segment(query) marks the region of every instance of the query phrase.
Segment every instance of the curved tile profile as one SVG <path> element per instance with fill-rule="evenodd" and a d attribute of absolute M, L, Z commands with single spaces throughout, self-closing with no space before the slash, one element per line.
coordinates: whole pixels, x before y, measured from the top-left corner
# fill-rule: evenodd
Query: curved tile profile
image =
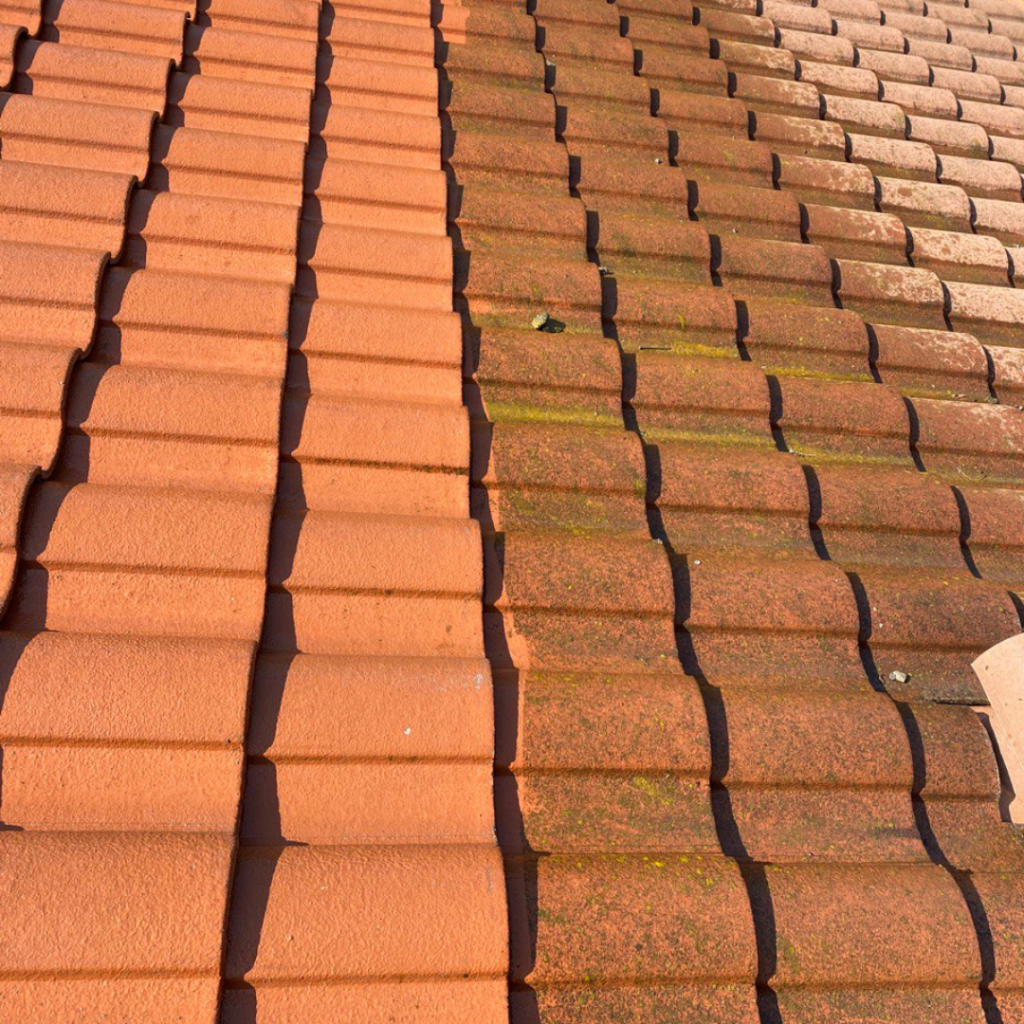
<path fill-rule="evenodd" d="M 1000 1024 L 1024 1018 L 1024 849 L 1015 826 L 1011 686 L 995 679 L 999 660 L 1015 668 L 1024 617 L 1024 306 L 1016 299 L 1024 260 L 1024 11 L 1012 0 L 441 0 L 0 0 L 0 896 L 0 1019 L 39 1021 L 360 1022 L 790 1024 L 863 1020 L 904 1024 Z"/>
<path fill-rule="evenodd" d="M 11 314 L 34 326 L 28 339 L 63 369 L 43 414 L 44 374 L 26 374 L 20 392 L 33 397 L 34 422 L 51 425 L 47 451 L 31 457 L 50 479 L 32 486 L 20 532 L 16 584 L 3 621 L 2 883 L 10 916 L 0 988 L 2 1015 L 44 1021 L 124 1015 L 131 1020 L 215 1020 L 238 809 L 249 679 L 262 624 L 270 516 L 277 471 L 278 427 L 301 192 L 301 158 L 295 162 L 292 209 L 254 200 L 243 205 L 161 178 L 155 169 L 178 133 L 187 133 L 188 163 L 252 179 L 231 143 L 240 136 L 185 127 L 168 105 L 168 70 L 181 62 L 191 4 L 141 5 L 66 0 L 46 8 L 40 42 L 26 41 L 16 57 L 15 94 L 4 98 L 3 173 L 10 185 L 3 217 Z"/>
<path fill-rule="evenodd" d="M 923 5 L 889 14 L 876 4 L 697 4 L 685 0 L 539 1 L 443 4 L 452 230 L 469 368 L 477 512 L 487 543 L 488 654 L 496 671 L 498 827 L 509 876 L 513 1020 L 810 1020 L 991 1021 L 1018 997 L 989 929 L 982 876 L 1021 872 L 1020 846 L 1001 815 L 993 749 L 971 705 L 983 701 L 971 660 L 1021 627 L 1020 573 L 1015 564 L 1020 412 L 996 391 L 997 366 L 1011 382 L 1015 334 L 1011 208 L 1021 202 L 1020 173 L 988 133 L 1014 138 L 1015 122 L 993 69 L 1014 80 L 1016 47 L 976 8 L 954 8 L 956 34 Z M 670 882 L 675 900 L 653 898 L 645 872 L 703 871 L 716 901 L 709 910 L 679 878 Z M 707 953 L 696 967 L 685 951 L 694 935 Z M 1006 918 L 998 942 L 1012 944 L 1015 922 Z"/>

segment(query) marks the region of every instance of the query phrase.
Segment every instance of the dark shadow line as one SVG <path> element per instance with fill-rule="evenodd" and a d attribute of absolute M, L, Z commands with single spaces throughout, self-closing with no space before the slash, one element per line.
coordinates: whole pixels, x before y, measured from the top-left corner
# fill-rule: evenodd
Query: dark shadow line
<path fill-rule="evenodd" d="M 450 51 L 441 31 L 445 4 L 437 0 L 434 5 L 435 54 L 441 89 L 442 165 L 448 181 L 448 233 L 453 250 L 455 309 L 462 322 L 463 356 L 463 403 L 470 416 L 470 515 L 479 522 L 484 541 L 484 604 L 481 608 L 485 654 L 491 667 L 494 698 L 495 750 L 493 768 L 493 800 L 496 838 L 504 860 L 510 959 L 507 979 L 510 1018 L 518 1024 L 540 1024 L 540 1012 L 536 990 L 527 982 L 536 962 L 538 907 L 538 864 L 547 851 L 533 849 L 526 833 L 517 779 L 511 768 L 519 746 L 519 701 L 522 679 L 508 644 L 504 613 L 485 599 L 504 590 L 504 536 L 496 531 L 490 493 L 482 483 L 490 464 L 493 432 L 476 374 L 480 364 L 483 337 L 464 292 L 472 267 L 472 256 L 457 222 L 465 190 L 452 163 L 457 131 L 443 98 L 451 96 L 451 84 L 445 65 Z"/>
<path fill-rule="evenodd" d="M 926 468 L 920 455 L 918 444 L 920 436 L 920 423 L 916 408 L 908 397 L 904 396 L 902 400 L 908 415 L 909 425 L 909 451 L 915 466 L 920 472 L 926 472 Z"/>
<path fill-rule="evenodd" d="M 927 781 L 927 766 L 923 739 L 920 728 L 910 704 L 894 700 L 902 720 L 910 746 L 914 778 L 912 803 L 915 820 L 926 851 L 932 863 L 943 868 L 958 887 L 970 914 L 977 941 L 981 963 L 981 978 L 979 993 L 987 1024 L 1004 1024 L 997 997 L 990 988 L 996 973 L 996 960 L 994 943 L 984 904 L 969 871 L 958 869 L 951 863 L 942 849 L 931 823 L 926 803 L 922 795 Z"/>
<path fill-rule="evenodd" d="M 820 482 L 814 468 L 806 463 L 801 463 L 809 498 L 809 529 L 812 542 L 815 552 L 822 561 L 830 561 L 831 557 L 822 531 L 820 527 L 820 521 L 822 513 L 822 496 Z"/>
<path fill-rule="evenodd" d="M 961 528 L 959 538 L 960 550 L 966 566 L 973 576 L 980 579 L 981 574 L 975 562 L 969 543 L 972 530 L 970 513 L 968 505 L 962 492 L 957 486 L 953 485 L 951 489 L 958 508 Z"/>

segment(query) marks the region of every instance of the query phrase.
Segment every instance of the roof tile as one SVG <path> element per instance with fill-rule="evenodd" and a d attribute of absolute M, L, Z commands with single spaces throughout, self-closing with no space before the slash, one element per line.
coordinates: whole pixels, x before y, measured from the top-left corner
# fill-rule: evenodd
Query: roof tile
<path fill-rule="evenodd" d="M 1009 267 L 1006 249 L 995 239 L 984 236 L 914 227 L 909 232 L 911 240 L 911 258 L 914 266 L 932 270 L 944 279 L 999 286 L 1009 284 Z"/>
<path fill-rule="evenodd" d="M 950 89 L 932 85 L 922 85 L 882 80 L 880 88 L 882 99 L 900 105 L 906 112 L 957 120 L 959 109 L 956 94 Z"/>
<path fill-rule="evenodd" d="M 984 342 L 991 341 L 997 343 L 1015 340 L 1019 331 L 1019 325 L 1024 317 L 1024 298 L 1016 290 L 997 288 L 980 284 L 964 284 L 950 282 L 947 286 L 950 297 L 950 321 L 955 329 L 968 331 Z"/>
<path fill-rule="evenodd" d="M 11 681 L 2 711 L 5 821 L 14 822 L 16 913 L 41 923 L 17 938 L 1 998 L 25 1016 L 108 1015 L 112 1004 L 213 1020 L 221 982 L 225 1021 L 262 1014 L 368 1020 L 502 1019 L 510 939 L 513 1018 L 596 1022 L 665 1016 L 730 1024 L 780 1012 L 790 1022 L 880 1015 L 914 1024 L 981 1021 L 994 1003 L 1011 1016 L 1023 986 L 998 946 L 1014 942 L 1013 885 L 994 880 L 966 902 L 958 880 L 1020 873 L 1020 847 L 1002 822 L 993 746 L 973 711 L 934 703 L 982 701 L 970 659 L 1021 626 L 1020 365 L 1014 290 L 1024 154 L 1016 124 L 1018 22 L 1003 0 L 957 5 L 830 0 L 822 4 L 542 0 L 534 15 L 483 0 L 431 12 L 421 0 L 244 2 L 67 0 L 42 39 L 21 45 L 13 95 L 4 100 L 0 257 L 8 256 L 9 441 L 26 449 L 0 470 L 0 573 L 16 587 L 0 648 Z M 34 906 L 53 882 L 51 864 L 86 911 L 89 962 L 51 959 L 63 944 Z M 109 884 L 129 858 L 142 883 L 127 914 L 97 940 Z M 129 951 L 141 904 L 154 921 L 186 922 Z M 155 673 L 158 712 L 140 719 L 137 680 Z M 212 841 L 199 892 L 177 878 Z M 995 962 L 982 924 L 996 903 Z M 69 671 L 83 692 L 53 703 Z"/>
<path fill-rule="evenodd" d="M 906 134 L 906 118 L 902 110 L 894 104 L 826 94 L 822 94 L 824 117 L 828 120 L 840 123 L 845 130 L 895 138 L 904 138 Z"/>
<path fill-rule="evenodd" d="M 947 487 L 918 473 L 907 470 L 882 470 L 877 467 L 823 465 L 814 471 L 820 491 L 821 510 L 816 523 L 832 557 L 850 567 L 873 566 L 900 568 L 910 565 L 962 575 L 966 572 L 960 547 L 960 512 L 952 491 Z M 891 500 L 892 494 L 900 494 L 899 504 Z"/>
<path fill-rule="evenodd" d="M 1019 628 L 1019 619 L 1009 595 L 999 585 L 945 572 L 933 577 L 920 573 L 913 577 L 894 571 L 866 570 L 860 574 L 871 612 L 868 642 L 879 677 L 888 680 L 891 693 L 947 702 L 977 703 L 983 692 L 969 665 L 980 654 Z M 908 677 L 904 684 L 890 679 L 893 672 L 901 672 Z"/>
<path fill-rule="evenodd" d="M 9 830 L 3 837 L 5 849 L 3 884 L 6 905 L 13 909 L 1 963 L 7 972 L 30 970 L 49 975 L 52 980 L 35 982 L 36 998 L 56 1009 L 68 1005 L 71 985 L 84 1003 L 100 1009 L 107 1004 L 106 982 L 88 975 L 111 973 L 121 978 L 115 998 L 135 991 L 159 1013 L 163 999 L 179 1000 L 206 1016 L 215 1012 L 222 917 L 232 842 L 224 835 L 21 833 Z M 142 918 L 156 907 L 164 907 L 172 922 L 156 930 L 147 942 L 137 941 Z M 176 977 L 152 988 L 131 976 L 159 971 L 167 964 L 177 965 Z M 47 897 L 56 890 L 87 898 L 73 917 L 65 913 L 66 906 Z M 12 926 L 26 916 L 33 918 L 33 929 Z M 86 976 L 67 980 L 68 973 Z"/>
<path fill-rule="evenodd" d="M 824 250 L 809 244 L 743 238 L 724 234 L 719 240 L 718 255 L 712 257 L 712 268 L 727 288 L 739 298 L 760 297 L 785 299 L 832 307 L 832 268 Z"/>
<path fill-rule="evenodd" d="M 901 220 L 893 214 L 807 203 L 802 207 L 806 217 L 804 232 L 808 242 L 822 246 L 832 257 L 876 263 L 906 264 L 908 245 L 907 230 Z"/>
<path fill-rule="evenodd" d="M 965 484 L 982 481 L 994 483 L 1020 480 L 1019 454 L 1024 444 L 1024 423 L 1018 409 L 971 403 L 954 403 L 925 399 L 915 399 L 912 404 L 916 421 L 915 449 L 927 471 L 940 473 Z"/>
<path fill-rule="evenodd" d="M 888 52 L 901 55 L 905 52 L 905 37 L 899 29 L 888 25 L 872 24 L 867 22 L 842 18 L 837 18 L 835 22 L 837 33 L 851 40 L 859 51 L 863 48 L 875 51 Z"/>
<path fill-rule="evenodd" d="M 296 87 L 261 85 L 207 77 L 200 74 L 173 73 L 170 78 L 167 89 L 167 102 L 171 105 L 164 122 L 175 127 L 197 128 L 220 132 L 234 132 L 240 135 L 260 134 L 266 138 L 280 138 L 305 143 L 308 135 L 309 91 Z"/>
<path fill-rule="evenodd" d="M 909 463 L 908 441 L 909 429 L 906 411 L 898 393 L 886 387 L 856 383 L 836 383 L 796 378 L 780 380 L 782 399 L 775 423 L 782 432 L 789 450 L 806 455 L 816 454 L 826 458 L 832 455 L 858 455 L 861 459 Z M 852 405 L 854 392 L 857 396 L 857 406 Z"/>
<path fill-rule="evenodd" d="M 779 935 L 778 979 L 781 988 L 825 979 L 826 971 L 830 980 L 856 980 L 857 984 L 916 983 L 974 984 L 978 970 L 976 944 L 970 919 L 957 887 L 943 870 L 934 865 L 848 866 L 807 865 L 768 868 Z M 941 919 L 944 945 L 927 956 L 909 938 L 919 927 L 932 928 Z M 839 922 L 846 941 L 833 954 L 824 939 Z M 860 953 L 869 949 L 885 953 L 865 963 Z"/>
<path fill-rule="evenodd" d="M 296 204 L 300 202 L 304 145 L 287 139 L 253 137 L 198 128 L 176 128 L 160 125 L 154 131 L 151 169 L 146 183 L 154 189 L 225 198 Z"/>
<path fill-rule="evenodd" d="M 833 95 L 844 95 L 852 97 L 877 98 L 879 94 L 879 82 L 874 72 L 866 68 L 847 67 L 801 59 L 799 67 L 799 81 L 810 83 Z"/>
<path fill-rule="evenodd" d="M 47 10 L 48 34 L 59 43 L 77 47 L 93 47 L 100 50 L 112 49 L 129 53 L 157 56 L 178 64 L 182 58 L 183 34 L 186 22 L 185 11 L 110 0 L 64 0 L 59 4 Z"/>
<path fill-rule="evenodd" d="M 784 48 L 767 46 L 728 40 L 716 41 L 719 60 L 714 62 L 704 60 L 699 63 L 706 68 L 719 67 L 723 72 L 725 64 L 733 73 L 745 72 L 752 75 L 775 77 L 782 79 L 795 79 L 800 77 L 797 72 L 797 63 L 793 54 Z M 644 78 L 652 77 L 645 73 Z"/>
<path fill-rule="evenodd" d="M 0 110 L 0 129 L 3 133 L 5 160 L 53 165 L 77 169 L 127 173 L 141 179 L 145 177 L 148 161 L 149 142 L 154 112 L 21 95 L 5 95 Z"/>
<path fill-rule="evenodd" d="M 907 37 L 907 52 L 912 56 L 921 58 L 933 67 L 942 67 L 955 70 L 968 71 L 974 70 L 974 59 L 971 51 L 965 46 L 918 39 Z"/>
<path fill-rule="evenodd" d="M 500 881 L 502 870 L 497 852 L 484 846 L 419 847 L 320 847 L 309 849 L 292 846 L 279 851 L 245 849 L 237 869 L 229 927 L 226 978 L 237 981 L 301 984 L 313 974 L 323 979 L 375 979 L 381 963 L 392 965 L 398 974 L 415 982 L 460 974 L 498 976 L 504 968 L 505 899 Z M 395 913 L 395 927 L 382 935 L 377 925 L 390 906 Z M 264 909 L 257 894 L 270 892 Z M 431 933 L 437 938 L 420 945 Z"/>
<path fill-rule="evenodd" d="M 923 39 L 946 43 L 948 35 L 948 27 L 938 18 L 925 16 L 895 9 L 891 10 L 887 8 L 884 15 L 884 24 L 903 33 L 906 37 Z"/>
<path fill-rule="evenodd" d="M 937 157 L 928 144 L 851 133 L 847 134 L 849 157 L 852 161 L 864 164 L 877 174 L 935 183 L 937 174 Z"/>
<path fill-rule="evenodd" d="M 818 116 L 821 104 L 819 92 L 815 86 L 808 83 L 783 80 L 748 74 L 738 74 L 733 76 L 731 95 L 746 103 L 750 109 L 763 112 L 772 112 L 814 118 Z"/>
<path fill-rule="evenodd" d="M 862 319 L 852 312 L 826 306 L 817 308 L 800 306 L 782 298 L 777 301 L 751 300 L 744 303 L 744 322 L 741 326 L 743 347 L 754 360 L 773 370 L 787 367 L 798 373 L 821 371 L 842 377 L 867 378 L 868 337 Z"/>
<path fill-rule="evenodd" d="M 277 39 L 287 38 L 309 39 L 316 36 L 320 14 L 320 4 L 313 0 L 275 0 L 271 3 L 264 0 L 218 0 L 212 11 L 212 19 L 217 26 L 236 28 L 249 33 L 265 33 Z"/>
<path fill-rule="evenodd" d="M 1020 244 L 1024 242 L 1024 219 L 1021 215 L 1021 203 L 998 199 L 977 198 L 972 200 L 973 218 L 975 231 L 980 234 L 993 236 L 1006 245 Z"/>
<path fill-rule="evenodd" d="M 993 363 L 993 373 L 992 388 L 1000 403 L 1015 405 L 1019 408 L 1024 404 L 1024 357 L 1020 348 L 1009 348 L 990 346 L 986 349 Z"/>
<path fill-rule="evenodd" d="M 690 191 L 691 213 L 711 231 L 737 233 L 742 230 L 756 237 L 779 241 L 798 241 L 800 237 L 800 219 L 799 208 L 793 196 L 784 192 L 722 184 L 693 183 Z"/>
<path fill-rule="evenodd" d="M 931 271 L 886 265 L 837 260 L 837 281 L 836 292 L 844 307 L 851 309 L 873 322 L 896 323 L 904 326 L 940 329 L 944 327 L 945 298 L 941 282 Z"/>
<path fill-rule="evenodd" d="M 2 20 L 4 24 L 18 27 L 24 30 L 28 35 L 33 36 L 38 33 L 41 25 L 41 6 L 37 0 L 4 0 L 2 8 Z"/>
<path fill-rule="evenodd" d="M 855 61 L 855 50 L 852 42 L 844 37 L 803 31 L 782 26 L 778 29 L 780 44 L 797 56 L 828 63 L 853 66 Z"/>
<path fill-rule="evenodd" d="M 162 114 L 165 107 L 169 57 L 99 49 L 90 46 L 59 45 L 51 42 L 27 41 L 19 48 L 14 85 L 18 91 L 46 98 L 106 104 L 116 107 L 133 107 Z"/>
<path fill-rule="evenodd" d="M 538 866 L 538 897 L 549 910 L 537 923 L 537 956 L 528 973 L 520 950 L 513 946 L 512 978 L 527 976 L 534 986 L 571 982 L 585 971 L 598 981 L 639 981 L 661 976 L 670 963 L 673 981 L 695 980 L 709 974 L 723 982 L 739 982 L 753 976 L 750 911 L 741 877 L 735 866 L 710 857 L 667 856 L 658 862 L 653 857 L 583 855 L 572 857 L 547 857 Z M 657 908 L 662 922 L 639 939 L 624 926 L 637 905 Z"/>
<path fill-rule="evenodd" d="M 846 161 L 846 136 L 839 124 L 823 121 L 816 121 L 781 115 L 763 114 L 752 115 L 753 126 L 750 137 L 768 144 L 775 153 L 789 153 L 799 156 L 809 156 L 837 161 Z"/>
<path fill-rule="evenodd" d="M 883 79 L 913 85 L 927 86 L 931 80 L 931 70 L 930 63 L 935 59 L 928 53 L 918 53 L 926 44 L 909 40 L 910 51 L 906 54 L 901 50 L 897 52 L 858 47 L 856 51 L 857 66 L 871 70 Z M 942 46 L 941 51 L 944 55 L 949 47 Z"/>
<path fill-rule="evenodd" d="M 948 398 L 960 396 L 976 401 L 985 401 L 988 397 L 988 364 L 984 349 L 973 335 L 948 331 L 883 325 L 871 325 L 875 348 L 872 357 L 872 364 L 883 383 L 894 385 L 904 392 Z"/>

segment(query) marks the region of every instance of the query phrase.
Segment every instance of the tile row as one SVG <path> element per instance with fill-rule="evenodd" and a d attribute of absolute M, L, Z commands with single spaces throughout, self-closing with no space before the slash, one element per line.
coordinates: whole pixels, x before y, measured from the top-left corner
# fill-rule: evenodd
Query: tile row
<path fill-rule="evenodd" d="M 469 516 L 469 428 L 461 390 L 461 337 L 452 305 L 452 259 L 445 218 L 447 184 L 440 166 L 440 124 L 430 3 L 405 2 L 367 14 L 324 5 L 310 145 L 305 163 L 296 283 L 291 305 L 276 498 L 272 517 L 265 614 L 253 675 L 250 722 L 246 738 L 239 852 L 227 929 L 222 1018 L 226 1023 L 303 1016 L 368 1022 L 458 1020 L 497 1024 L 506 1017 L 507 921 L 492 802 L 493 704 L 491 676 L 482 643 L 482 552 L 479 527 Z"/>
<path fill-rule="evenodd" d="M 136 1020 L 217 1019 L 226 909 L 231 885 L 250 674 L 262 625 L 271 507 L 276 484 L 279 420 L 316 49 L 317 3 L 292 5 L 291 16 L 314 33 L 296 52 L 247 27 L 235 4 L 211 2 L 198 18 L 183 4 L 132 5 L 68 2 L 54 7 L 36 41 L 18 44 L 12 89 L 3 106 L 5 199 L 0 225 L 12 272 L 6 277 L 14 304 L 44 303 L 30 354 L 74 351 L 46 392 L 43 373 L 20 372 L 17 414 L 50 442 L 47 476 L 29 489 L 18 541 L 19 565 L 3 622 L 3 887 L 8 908 L 0 996 L 6 1015 L 42 1021 L 127 1011 Z M 94 278 L 66 272 L 89 258 L 98 263 Z M 41 227 L 61 249 L 33 246 Z"/>

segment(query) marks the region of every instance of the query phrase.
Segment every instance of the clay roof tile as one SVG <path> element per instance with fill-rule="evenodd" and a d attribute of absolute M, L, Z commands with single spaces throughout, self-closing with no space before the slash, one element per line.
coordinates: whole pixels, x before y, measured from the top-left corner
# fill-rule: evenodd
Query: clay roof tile
<path fill-rule="evenodd" d="M 1024 365 L 1021 326 L 1024 14 L 1008 1 L 654 0 L 427 3 L 423 0 L 0 0 L 0 599 L 0 730 L 2 769 L 0 1003 L 18 1020 L 105 1019 L 129 1006 L 147 1020 L 335 1019 L 589 1024 L 664 1019 L 730 1024 L 866 1019 L 951 1024 L 1022 1012 L 1020 849 L 998 760 L 1003 733 L 972 662 L 1024 627 Z"/>

